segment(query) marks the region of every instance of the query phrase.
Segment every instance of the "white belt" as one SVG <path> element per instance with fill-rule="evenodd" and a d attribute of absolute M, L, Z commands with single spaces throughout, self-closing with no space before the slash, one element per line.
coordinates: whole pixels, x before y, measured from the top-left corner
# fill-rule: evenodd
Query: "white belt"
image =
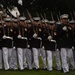
<path fill-rule="evenodd" d="M 27 37 L 21 37 L 21 39 L 23 39 L 27 40 Z"/>
<path fill-rule="evenodd" d="M 13 40 L 13 38 L 9 36 L 4 35 L 3 38 L 4 39 L 9 39 Z"/>
<path fill-rule="evenodd" d="M 41 37 L 37 37 L 37 39 L 42 40 Z"/>
<path fill-rule="evenodd" d="M 49 40 L 52 42 L 56 43 L 56 40 Z"/>
<path fill-rule="evenodd" d="M 21 35 L 17 35 L 19 36 L 16 38 L 23 39 L 27 40 L 27 37 L 22 37 Z"/>

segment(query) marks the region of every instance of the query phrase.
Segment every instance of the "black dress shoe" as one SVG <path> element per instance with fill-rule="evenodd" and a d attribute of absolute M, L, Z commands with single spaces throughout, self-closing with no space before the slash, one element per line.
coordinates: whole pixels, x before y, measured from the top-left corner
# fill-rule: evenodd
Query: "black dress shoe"
<path fill-rule="evenodd" d="M 47 70 L 47 68 L 42 68 L 42 70 Z"/>

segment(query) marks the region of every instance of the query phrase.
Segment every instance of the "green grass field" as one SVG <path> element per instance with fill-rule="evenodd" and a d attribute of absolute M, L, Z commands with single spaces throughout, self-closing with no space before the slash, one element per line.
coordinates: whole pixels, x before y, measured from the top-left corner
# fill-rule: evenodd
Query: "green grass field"
<path fill-rule="evenodd" d="M 30 70 L 32 71 L 26 70 L 22 71 L 18 70 L 19 71 L 15 71 L 11 70 L 13 71 L 8 70 L 10 71 L 0 70 L 0 75 L 75 75 L 75 71 L 70 71 L 69 73 L 65 73 L 65 74 L 62 72 L 54 70 L 51 72 L 50 72 L 46 70 L 37 70 L 39 71 L 35 70 Z"/>
<path fill-rule="evenodd" d="M 68 73 L 64 73 L 60 71 L 54 70 L 50 72 L 49 71 L 40 69 L 41 70 L 29 70 L 25 69 L 24 71 L 17 70 L 17 71 L 12 70 L 6 71 L 3 69 L 4 70 L 0 70 L 0 75 L 75 75 L 75 71 L 71 71 Z M 42 67 L 42 62 L 40 58 L 40 67 Z M 53 63 L 53 66 L 55 66 L 55 60 Z"/>

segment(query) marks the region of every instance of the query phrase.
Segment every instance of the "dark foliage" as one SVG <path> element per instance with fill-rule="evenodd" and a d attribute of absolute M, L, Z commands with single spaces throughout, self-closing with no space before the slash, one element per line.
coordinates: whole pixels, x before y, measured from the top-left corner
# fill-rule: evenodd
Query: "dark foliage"
<path fill-rule="evenodd" d="M 73 10 L 75 10 L 75 0 L 23 0 L 23 6 L 22 6 L 18 4 L 18 0 L 1 0 L 1 2 L 4 5 L 5 9 L 6 7 L 10 7 L 12 9 L 12 7 L 13 5 L 18 7 L 21 12 L 21 13 L 26 11 L 27 8 L 31 13 L 34 13 L 35 16 L 38 11 L 38 13 L 43 13 L 43 14 L 46 13 L 47 15 L 50 14 L 51 11 L 53 12 L 53 15 L 58 14 L 59 10 L 62 15 L 62 13 L 68 13 L 69 14 L 70 11 L 73 13 Z M 35 12 L 35 13 L 34 13 Z"/>

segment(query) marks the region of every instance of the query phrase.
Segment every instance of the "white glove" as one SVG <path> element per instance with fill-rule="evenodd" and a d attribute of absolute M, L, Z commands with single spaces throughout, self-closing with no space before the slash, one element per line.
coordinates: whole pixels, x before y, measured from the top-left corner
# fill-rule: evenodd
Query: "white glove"
<path fill-rule="evenodd" d="M 39 37 L 38 38 L 39 40 L 43 40 Z"/>
<path fill-rule="evenodd" d="M 74 46 L 72 46 L 73 51 L 74 50 Z"/>
<path fill-rule="evenodd" d="M 25 39 L 27 40 L 26 36 Z"/>
<path fill-rule="evenodd" d="M 59 49 L 56 49 L 56 51 L 59 51 Z"/>
<path fill-rule="evenodd" d="M 46 47 L 42 46 L 43 49 L 46 49 L 44 48 Z"/>
<path fill-rule="evenodd" d="M 14 40 L 12 39 L 14 38 L 7 36 L 5 37 L 8 39 Z"/>
<path fill-rule="evenodd" d="M 55 42 L 56 44 L 56 41 L 55 40 L 51 40 L 51 42 Z"/>
<path fill-rule="evenodd" d="M 27 40 L 27 38 L 25 37 L 21 37 L 21 39 L 23 39 Z"/>
<path fill-rule="evenodd" d="M 18 38 L 21 38 L 21 35 L 18 35 Z"/>
<path fill-rule="evenodd" d="M 37 34 L 35 33 L 33 36 L 33 38 L 37 38 Z"/>
<path fill-rule="evenodd" d="M 15 49 L 15 46 L 12 48 Z"/>
<path fill-rule="evenodd" d="M 22 4 L 22 0 L 18 0 L 18 2 L 21 6 Z"/>
<path fill-rule="evenodd" d="M 11 40 L 14 40 L 12 39 L 14 38 L 10 37 Z"/>
<path fill-rule="evenodd" d="M 48 40 L 51 40 L 52 38 L 52 36 L 48 36 Z"/>
<path fill-rule="evenodd" d="M 31 46 L 29 45 L 26 47 L 29 48 Z"/>
<path fill-rule="evenodd" d="M 4 34 L 3 39 L 6 39 L 6 35 L 5 36 Z"/>
<path fill-rule="evenodd" d="M 65 27 L 64 25 L 63 30 L 66 31 L 67 29 L 66 25 Z"/>

